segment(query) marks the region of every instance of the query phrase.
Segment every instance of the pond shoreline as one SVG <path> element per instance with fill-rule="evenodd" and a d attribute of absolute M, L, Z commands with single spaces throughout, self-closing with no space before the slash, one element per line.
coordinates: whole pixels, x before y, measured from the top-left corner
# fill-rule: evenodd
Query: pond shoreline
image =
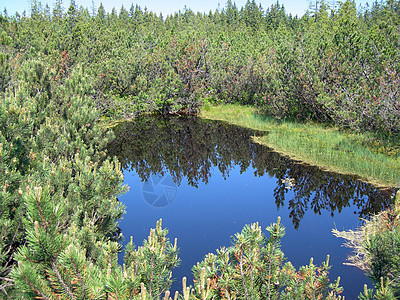
<path fill-rule="evenodd" d="M 313 123 L 280 122 L 257 114 L 254 108 L 237 105 L 221 105 L 217 106 L 204 106 L 199 115 L 202 119 L 218 120 L 242 127 L 269 132 L 266 136 L 252 138 L 255 142 L 271 148 L 275 151 L 291 158 L 320 168 L 329 171 L 333 171 L 338 173 L 357 176 L 362 180 L 381 188 L 398 187 L 400 178 L 400 156 L 392 156 L 382 153 L 377 153 L 364 145 L 368 142 L 366 135 L 346 133 L 336 128 Z"/>

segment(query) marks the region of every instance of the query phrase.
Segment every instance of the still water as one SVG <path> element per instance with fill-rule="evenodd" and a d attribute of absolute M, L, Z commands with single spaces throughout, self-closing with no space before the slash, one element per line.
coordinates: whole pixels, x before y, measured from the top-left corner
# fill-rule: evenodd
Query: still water
<path fill-rule="evenodd" d="M 124 170 L 125 182 L 131 190 L 118 199 L 126 205 L 127 213 L 119 224 L 127 243 L 132 235 L 136 245 L 141 245 L 158 219 L 163 218 L 163 226 L 168 228 L 171 242 L 177 237 L 180 250 L 181 266 L 173 271 L 175 282 L 171 290 L 181 290 L 181 278 L 187 276 L 190 284 L 192 278 L 191 267 L 203 259 L 204 255 L 221 247 L 231 245 L 231 236 L 243 229 L 243 225 L 258 222 L 264 228 L 281 217 L 287 233 L 282 240 L 282 250 L 296 268 L 309 263 L 311 256 L 319 266 L 330 253 L 331 272 L 330 277 L 332 281 L 340 276 L 346 299 L 355 299 L 365 284 L 370 282 L 357 268 L 342 265 L 351 251 L 341 246 L 343 240 L 332 236 L 332 228 L 343 230 L 354 229 L 361 224 L 359 220 L 390 205 L 394 189 L 379 189 L 352 176 L 336 174 L 286 158 L 266 147 L 253 143 L 251 137 L 268 133 L 251 131 L 224 123 L 193 118 L 174 118 L 164 119 L 146 117 L 115 127 L 116 138 L 109 146 L 109 151 L 118 157 Z"/>

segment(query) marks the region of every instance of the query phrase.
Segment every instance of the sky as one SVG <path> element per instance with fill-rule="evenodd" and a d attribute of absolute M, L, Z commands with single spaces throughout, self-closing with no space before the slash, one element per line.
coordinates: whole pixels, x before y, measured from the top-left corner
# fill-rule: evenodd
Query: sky
<path fill-rule="evenodd" d="M 106 10 L 109 11 L 114 7 L 119 11 L 122 5 L 128 10 L 133 2 L 134 6 L 137 4 L 143 8 L 147 7 L 148 11 L 152 11 L 158 14 L 161 13 L 165 16 L 183 9 L 185 6 L 191 9 L 195 12 L 209 12 L 210 10 L 215 11 L 218 7 L 222 8 L 226 5 L 226 0 L 203 0 L 199 1 L 191 0 L 171 0 L 169 1 L 161 0 L 94 0 L 95 7 L 98 7 L 101 2 Z M 24 10 L 29 14 L 30 0 L 0 0 L 0 12 L 3 12 L 6 7 L 9 16 L 14 15 L 17 11 L 21 14 Z M 310 0 L 280 0 L 279 3 L 283 4 L 287 12 L 300 17 L 305 13 L 309 6 Z M 82 6 L 89 9 L 91 12 L 92 0 L 75 0 L 75 2 L 78 6 Z M 257 3 L 261 3 L 262 7 L 265 9 L 276 3 L 276 0 L 258 0 Z M 52 8 L 54 5 L 55 0 L 39 0 L 44 7 L 47 3 Z M 239 8 L 245 5 L 246 0 L 233 0 Z M 356 0 L 357 6 L 363 5 L 369 0 Z M 62 0 L 65 7 L 69 6 L 70 0 Z M 372 3 L 372 0 L 368 2 Z"/>

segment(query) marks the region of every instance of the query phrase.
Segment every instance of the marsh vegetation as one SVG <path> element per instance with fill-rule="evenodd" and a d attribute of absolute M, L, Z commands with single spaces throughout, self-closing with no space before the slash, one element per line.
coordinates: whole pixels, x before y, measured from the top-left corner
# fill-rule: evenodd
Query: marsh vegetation
<path fill-rule="evenodd" d="M 209 119 L 226 121 L 233 124 L 247 128 L 260 130 L 266 132 L 261 136 L 255 136 L 254 141 L 267 146 L 285 155 L 325 169 L 341 173 L 356 175 L 364 180 L 385 187 L 398 186 L 400 177 L 400 157 L 395 149 L 390 154 L 386 148 L 378 141 L 373 142 L 369 134 L 359 134 L 341 130 L 337 127 L 310 122 L 279 121 L 259 113 L 253 108 L 234 105 L 222 105 L 220 106 L 205 106 L 200 115 L 204 118 Z"/>

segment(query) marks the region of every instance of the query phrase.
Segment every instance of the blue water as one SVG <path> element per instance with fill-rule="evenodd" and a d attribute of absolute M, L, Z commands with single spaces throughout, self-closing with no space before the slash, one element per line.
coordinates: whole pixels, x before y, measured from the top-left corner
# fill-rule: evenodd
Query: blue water
<path fill-rule="evenodd" d="M 367 279 L 359 269 L 342 265 L 350 251 L 341 246 L 342 241 L 331 234 L 332 228 L 345 229 L 354 229 L 361 224 L 354 212 L 355 207 L 347 207 L 339 214 L 332 218 L 328 212 L 319 215 L 306 214 L 297 230 L 293 227 L 287 207 L 282 207 L 278 211 L 272 196 L 277 180 L 268 176 L 254 177 L 254 170 L 250 168 L 240 175 L 239 168 L 235 167 L 230 172 L 229 177 L 225 180 L 218 171 L 213 170 L 211 179 L 208 184 L 200 183 L 197 188 L 188 185 L 185 179 L 177 189 L 175 197 L 171 203 L 164 207 L 155 207 L 146 202 L 142 190 L 144 184 L 135 172 L 124 172 L 125 178 L 125 183 L 131 187 L 130 191 L 119 199 L 127 206 L 127 213 L 119 225 L 125 237 L 133 236 L 136 245 L 141 245 L 143 240 L 147 238 L 150 228 L 154 228 L 157 220 L 162 219 L 164 227 L 168 227 L 170 240 L 178 239 L 178 245 L 180 249 L 181 266 L 173 271 L 173 275 L 178 282 L 173 285 L 173 289 L 181 290 L 180 282 L 183 276 L 192 278 L 191 271 L 192 266 L 201 261 L 205 254 L 213 252 L 220 247 L 231 245 L 231 236 L 241 231 L 244 225 L 257 222 L 264 228 L 277 220 L 279 215 L 286 228 L 286 235 L 282 241 L 282 249 L 288 259 L 297 267 L 309 263 L 310 257 L 314 257 L 314 263 L 320 264 L 326 259 L 326 255 L 331 254 L 330 262 L 333 266 L 330 275 L 331 279 L 341 276 L 341 285 L 345 287 L 344 295 L 350 299 L 354 299 L 363 288 L 363 283 L 368 283 Z"/>
<path fill-rule="evenodd" d="M 178 126 L 179 130 L 166 129 L 162 126 L 147 123 L 144 130 L 135 128 L 123 129 L 124 136 L 111 147 L 130 153 L 119 157 L 124 167 L 125 183 L 130 187 L 130 191 L 118 199 L 125 204 L 127 212 L 119 225 L 127 243 L 132 235 L 136 245 L 140 245 L 160 218 L 168 229 L 171 242 L 177 237 L 180 250 L 181 266 L 172 271 L 176 281 L 170 290 L 181 290 L 181 278 L 186 276 L 192 284 L 191 268 L 207 254 L 223 246 L 231 246 L 231 236 L 241 231 L 245 224 L 258 222 L 264 229 L 280 216 L 282 224 L 286 227 L 286 235 L 282 240 L 282 250 L 296 268 L 309 263 L 312 256 L 316 265 L 321 265 L 329 253 L 332 267 L 330 274 L 331 281 L 340 276 L 346 299 L 356 299 L 366 283 L 371 284 L 361 271 L 353 267 L 343 265 L 351 251 L 342 246 L 343 240 L 333 236 L 331 232 L 334 227 L 340 230 L 356 229 L 361 223 L 360 217 L 379 210 L 390 202 L 390 191 L 381 191 L 352 177 L 324 172 L 315 167 L 300 165 L 246 140 L 242 142 L 237 138 L 249 139 L 245 134 L 238 138 L 238 131 L 228 126 L 208 123 L 203 129 L 201 121 L 196 121 L 194 125 L 168 124 L 167 128 Z M 234 130 L 236 140 L 230 144 L 230 130 Z M 292 179 L 293 186 L 284 184 Z"/>

